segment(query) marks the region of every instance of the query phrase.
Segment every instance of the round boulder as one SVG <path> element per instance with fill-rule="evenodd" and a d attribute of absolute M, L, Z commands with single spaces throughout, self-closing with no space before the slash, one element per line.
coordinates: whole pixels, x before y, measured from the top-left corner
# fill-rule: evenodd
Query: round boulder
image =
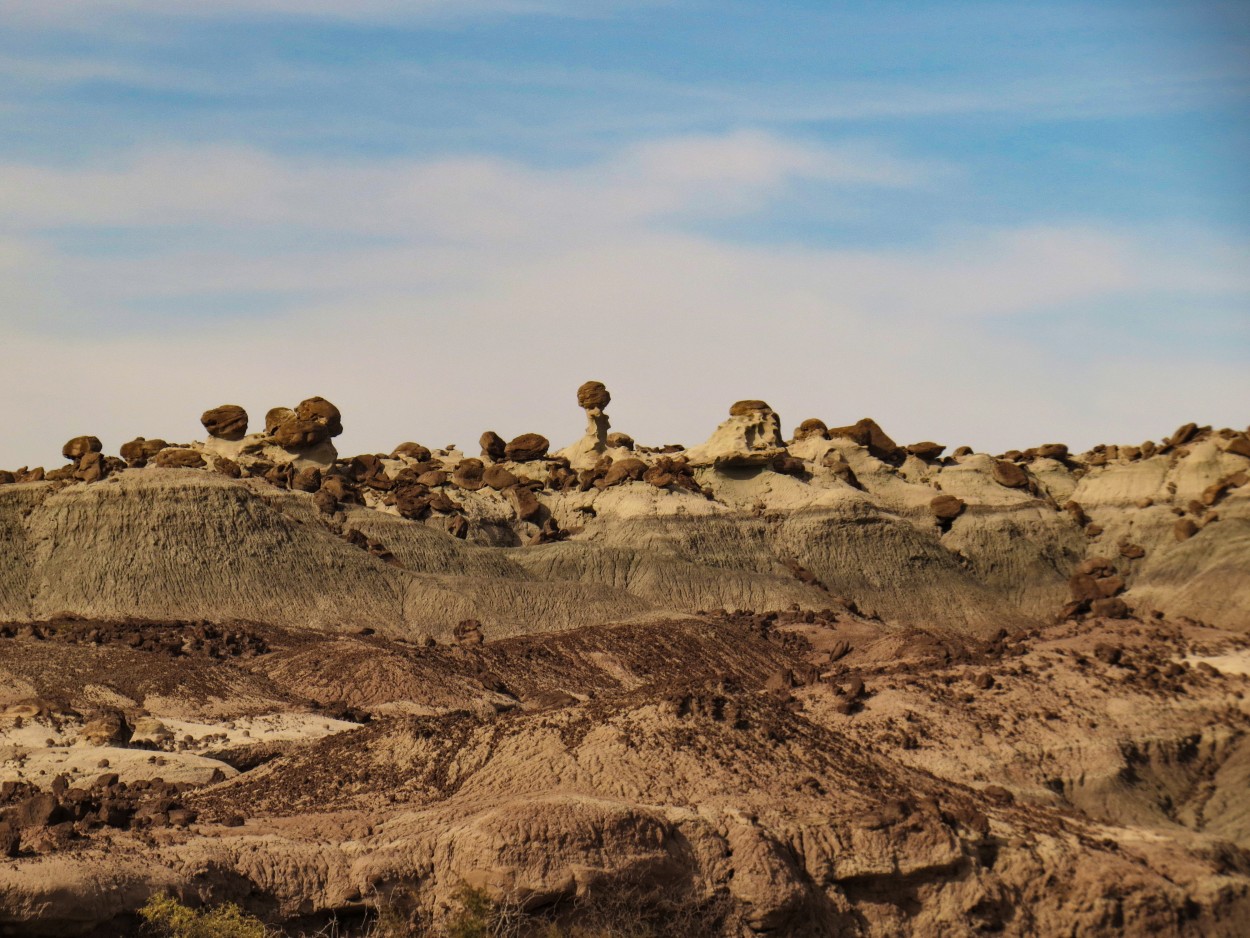
<path fill-rule="evenodd" d="M 102 452 L 102 442 L 94 436 L 79 436 L 70 440 L 63 446 L 62 453 L 66 459 L 77 461 L 90 452 Z"/>
<path fill-rule="evenodd" d="M 607 407 L 611 399 L 610 394 L 603 383 L 598 381 L 587 381 L 578 388 L 577 395 L 579 406 L 585 409 L 597 409 L 601 410 Z"/>
<path fill-rule="evenodd" d="M 248 426 L 248 416 L 245 410 L 240 406 L 232 404 L 224 404 L 206 411 L 201 416 L 201 423 L 210 435 L 217 438 L 234 441 L 245 437 Z"/>
<path fill-rule="evenodd" d="M 546 437 L 536 433 L 527 433 L 517 437 L 507 444 L 505 451 L 505 457 L 510 460 L 518 462 L 526 462 L 541 459 L 547 455 L 550 443 Z"/>

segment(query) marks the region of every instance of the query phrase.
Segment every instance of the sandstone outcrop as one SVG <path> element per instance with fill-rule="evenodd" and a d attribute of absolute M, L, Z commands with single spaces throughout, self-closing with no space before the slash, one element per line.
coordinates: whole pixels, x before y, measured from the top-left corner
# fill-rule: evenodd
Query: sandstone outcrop
<path fill-rule="evenodd" d="M 765 402 L 757 400 L 743 400 L 731 405 L 729 419 L 723 422 L 705 443 L 686 451 L 685 460 L 691 467 L 711 467 L 717 469 L 756 468 L 771 465 L 777 458 L 788 455 L 780 429 L 780 418 Z"/>

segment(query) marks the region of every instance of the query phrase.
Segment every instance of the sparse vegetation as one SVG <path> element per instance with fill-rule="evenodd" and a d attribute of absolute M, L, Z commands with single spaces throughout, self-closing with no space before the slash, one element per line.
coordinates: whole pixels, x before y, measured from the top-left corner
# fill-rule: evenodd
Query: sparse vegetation
<path fill-rule="evenodd" d="M 194 909 L 167 895 L 156 895 L 140 910 L 140 914 L 148 924 L 148 933 L 165 938 L 266 938 L 271 933 L 260 920 L 247 914 L 236 905 L 228 903 L 201 910 Z"/>

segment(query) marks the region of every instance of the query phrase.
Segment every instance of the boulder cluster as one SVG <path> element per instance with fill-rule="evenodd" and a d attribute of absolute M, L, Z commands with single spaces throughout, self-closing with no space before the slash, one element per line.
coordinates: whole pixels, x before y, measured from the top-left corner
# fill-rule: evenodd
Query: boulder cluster
<path fill-rule="evenodd" d="M 27 853 L 49 852 L 72 844 L 95 830 L 106 827 L 124 830 L 187 826 L 196 821 L 196 812 L 184 806 L 179 799 L 183 793 L 193 787 L 185 783 L 173 784 L 159 778 L 122 782 L 117 773 L 105 772 L 89 784 L 73 786 L 65 774 L 55 777 L 46 791 L 29 783 L 11 781 L 0 783 L 0 858 L 12 858 Z"/>
<path fill-rule="evenodd" d="M 1070 602 L 1064 606 L 1060 616 L 1061 620 L 1081 617 L 1087 614 L 1095 617 L 1119 619 L 1128 617 L 1130 610 L 1120 595 L 1128 586 L 1111 559 L 1102 557 L 1090 557 L 1080 563 L 1069 579 Z"/>

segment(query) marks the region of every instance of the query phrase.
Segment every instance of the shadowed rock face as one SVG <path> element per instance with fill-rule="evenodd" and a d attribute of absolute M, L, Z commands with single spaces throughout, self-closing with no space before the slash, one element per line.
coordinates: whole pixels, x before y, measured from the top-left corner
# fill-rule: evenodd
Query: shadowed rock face
<path fill-rule="evenodd" d="M 320 397 L 267 415 L 265 432 L 247 435 L 224 414 L 205 443 L 132 440 L 116 460 L 91 436 L 70 441 L 65 470 L 0 473 L 0 857 L 0 934 L 133 934 L 131 914 L 154 889 L 244 903 L 275 921 L 357 916 L 382 884 L 414 914 L 444 916 L 462 882 L 529 916 L 606 916 L 605 891 L 666 934 L 946 934 L 1234 935 L 1250 914 L 1249 750 L 1250 460 L 1241 431 L 1183 426 L 1163 445 L 1104 446 L 1076 456 L 1060 443 L 991 456 L 922 442 L 900 450 L 871 419 L 835 429 L 812 417 L 787 441 L 766 402 L 744 400 L 701 447 L 645 447 L 606 433 L 607 388 L 589 381 L 577 393 L 590 423 L 581 443 L 551 455 L 546 437 L 483 435 L 481 456 L 415 444 L 338 459 L 330 442 L 343 418 Z"/>

